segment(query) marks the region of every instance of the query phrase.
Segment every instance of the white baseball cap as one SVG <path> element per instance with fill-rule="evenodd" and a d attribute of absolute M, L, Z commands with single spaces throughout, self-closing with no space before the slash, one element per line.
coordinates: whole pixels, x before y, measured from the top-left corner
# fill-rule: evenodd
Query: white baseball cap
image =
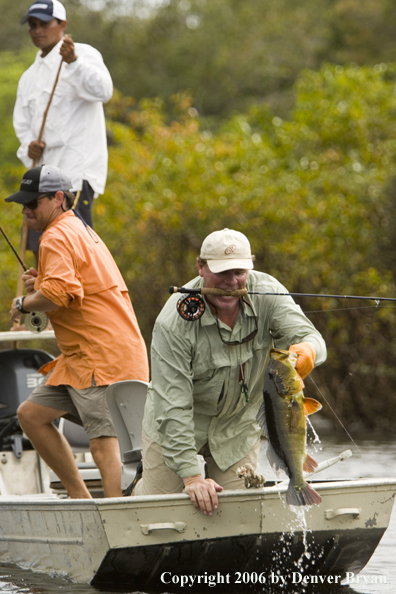
<path fill-rule="evenodd" d="M 21 19 L 20 24 L 25 24 L 29 18 L 34 17 L 40 20 L 45 21 L 49 21 L 53 19 L 58 19 L 64 21 L 66 20 L 66 12 L 64 6 L 57 0 L 36 0 L 29 8 L 25 16 Z"/>
<path fill-rule="evenodd" d="M 246 236 L 240 232 L 226 228 L 220 231 L 216 231 L 207 236 L 203 242 L 201 249 L 200 258 L 206 260 L 209 270 L 214 273 L 217 273 L 232 269 L 244 269 L 248 270 L 253 269 L 253 258 L 251 252 L 250 244 Z"/>

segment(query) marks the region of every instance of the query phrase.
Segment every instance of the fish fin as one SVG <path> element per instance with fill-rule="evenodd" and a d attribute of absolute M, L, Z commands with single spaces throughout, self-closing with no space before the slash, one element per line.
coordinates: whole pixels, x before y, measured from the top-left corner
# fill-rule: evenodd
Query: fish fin
<path fill-rule="evenodd" d="M 256 420 L 262 430 L 266 436 L 268 436 L 266 420 L 265 407 L 264 401 L 263 401 L 260 406 L 259 410 L 256 417 Z"/>
<path fill-rule="evenodd" d="M 290 475 L 289 471 L 284 461 L 279 456 L 270 442 L 268 442 L 266 454 L 269 462 L 271 466 L 274 470 L 278 470 L 280 469 L 284 471 L 287 475 L 287 476 L 291 476 Z"/>
<path fill-rule="evenodd" d="M 308 454 L 306 454 L 306 458 L 304 463 L 303 466 L 303 470 L 306 472 L 314 472 L 314 470 L 318 467 L 318 463 Z"/>
<path fill-rule="evenodd" d="M 290 418 L 290 429 L 291 431 L 295 429 L 297 427 L 301 420 L 302 412 L 301 408 L 297 401 L 293 399 L 290 404 L 291 409 Z"/>
<path fill-rule="evenodd" d="M 304 505 L 311 505 L 318 504 L 322 502 L 322 498 L 321 497 L 317 491 L 307 483 L 306 483 L 305 487 L 301 493 L 303 497 L 304 501 Z"/>
<path fill-rule="evenodd" d="M 288 505 L 299 506 L 308 506 L 321 503 L 322 499 L 320 495 L 306 482 L 303 489 L 298 489 L 290 480 L 288 489 L 286 495 L 286 501 Z"/>
<path fill-rule="evenodd" d="M 304 398 L 303 400 L 304 412 L 305 416 L 307 416 L 316 412 L 322 409 L 322 407 L 321 403 L 314 399 L 310 398 Z"/>

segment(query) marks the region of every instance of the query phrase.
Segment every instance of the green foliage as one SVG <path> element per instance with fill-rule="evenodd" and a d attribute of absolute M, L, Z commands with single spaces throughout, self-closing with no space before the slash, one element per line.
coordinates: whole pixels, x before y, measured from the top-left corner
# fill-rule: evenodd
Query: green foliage
<path fill-rule="evenodd" d="M 339 63 L 354 62 L 361 64 L 373 64 L 383 62 L 396 61 L 396 49 L 394 32 L 396 23 L 396 8 L 393 0 L 336 0 L 332 3 L 330 21 L 330 27 L 332 38 L 327 49 L 327 58 Z"/>
<path fill-rule="evenodd" d="M 341 63 L 354 62 L 360 65 L 396 61 L 396 12 L 394 0 L 299 0 L 279 0 L 275 2 L 251 0 L 173 0 L 154 3 L 147 0 L 64 0 L 68 21 L 67 30 L 76 41 L 93 45 L 101 52 L 110 70 L 116 87 L 126 95 L 140 99 L 146 97 L 163 97 L 166 101 L 174 94 L 189 89 L 200 114 L 228 116 L 233 110 L 246 111 L 251 104 L 265 101 L 270 104 L 277 115 L 285 114 L 293 102 L 292 87 L 302 68 L 318 69 L 323 62 Z M 17 50 L 32 46 L 27 25 L 21 26 L 19 22 L 31 1 L 11 3 L 7 0 L 0 0 L 2 18 L 0 24 L 0 50 Z"/>
<path fill-rule="evenodd" d="M 304 65 L 313 67 L 317 65 L 317 51 L 327 43 L 323 20 L 323 0 L 304 0 L 297 12 L 293 4 L 285 0 L 272 3 L 247 0 L 243 2 L 216 0 L 205 2 L 198 0 L 178 1 L 172 0 L 151 19 L 128 23 L 134 32 L 127 39 L 121 24 L 116 24 L 117 34 L 115 52 L 118 68 L 124 62 L 124 71 L 133 64 L 133 77 L 123 77 L 123 85 L 118 87 L 137 97 L 160 96 L 167 98 L 182 89 L 190 89 L 194 97 L 196 106 L 201 113 L 225 113 L 236 107 L 244 108 L 252 97 L 275 95 L 279 98 L 279 91 L 290 87 L 298 71 Z"/>
<path fill-rule="evenodd" d="M 2 173 L 4 176 L 4 168 L 19 166 L 20 163 L 16 156 L 16 152 L 18 148 L 19 144 L 14 132 L 12 118 L 12 114 L 15 102 L 18 82 L 21 75 L 32 62 L 34 59 L 35 52 L 30 49 L 18 54 L 14 54 L 10 52 L 0 52 L 0 59 L 1 84 L 0 89 L 0 161 L 2 164 Z"/>
<path fill-rule="evenodd" d="M 124 273 L 147 343 L 155 319 L 167 297 L 169 284 L 183 284 L 196 274 L 195 261 L 203 238 L 214 229 L 233 227 L 248 234 L 256 257 L 256 268 L 273 274 L 293 292 L 395 296 L 394 270 L 384 263 L 381 246 L 387 241 L 388 212 L 393 202 L 388 190 L 395 173 L 395 117 L 396 100 L 391 70 L 384 67 L 369 68 L 324 66 L 319 72 L 307 71 L 300 77 L 295 89 L 296 103 L 292 119 L 284 121 L 262 106 L 252 108 L 247 115 L 236 115 L 215 135 L 207 129 L 186 95 L 178 95 L 174 99 L 178 119 L 168 124 L 161 100 L 145 100 L 136 108 L 131 101 L 118 96 L 109 106 L 112 143 L 107 191 L 96 208 L 98 227 Z M 329 362 L 314 372 L 322 391 L 339 414 L 350 423 L 356 418 L 368 426 L 385 426 L 396 413 L 392 397 L 393 364 L 396 344 L 392 336 L 396 321 L 394 309 L 367 307 L 367 303 L 304 299 L 300 301 L 324 336 L 329 346 Z M 380 414 L 385 398 L 390 412 L 386 419 Z M 372 392 L 381 392 L 381 402 L 371 399 Z M 365 309 L 348 309 L 363 304 Z"/>
<path fill-rule="evenodd" d="M 117 16 L 117 3 L 108 0 L 102 12 L 88 13 L 89 4 L 68 1 L 67 6 L 70 21 L 69 28 L 76 40 L 90 43 L 101 51 L 110 69 L 117 88 L 125 94 L 140 99 L 146 97 L 163 97 L 166 101 L 174 94 L 188 89 L 194 98 L 195 106 L 202 115 L 229 115 L 233 110 L 246 111 L 251 104 L 266 100 L 277 115 L 285 114 L 292 104 L 292 87 L 301 70 L 305 68 L 317 69 L 324 62 L 342 63 L 355 62 L 360 65 L 394 61 L 396 57 L 396 43 L 395 36 L 396 14 L 394 0 L 299 0 L 279 0 L 275 2 L 250 0 L 169 0 L 150 12 L 147 1 L 141 0 L 130 3 L 132 13 L 121 18 Z M 90 27 L 82 26 L 89 19 Z"/>

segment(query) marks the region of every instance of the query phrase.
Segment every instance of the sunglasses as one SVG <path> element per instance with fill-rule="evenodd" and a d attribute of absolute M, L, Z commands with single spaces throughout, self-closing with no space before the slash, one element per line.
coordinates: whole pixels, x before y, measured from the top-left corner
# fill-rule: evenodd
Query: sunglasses
<path fill-rule="evenodd" d="M 256 335 L 258 331 L 258 322 L 257 317 L 258 316 L 254 315 L 255 324 L 255 328 L 250 334 L 245 337 L 240 341 L 227 341 L 223 339 L 220 326 L 219 321 L 217 317 L 215 317 L 217 327 L 220 338 L 223 343 L 230 346 L 234 346 L 243 344 L 248 342 L 252 340 Z M 245 303 L 252 309 L 253 309 L 251 305 L 247 302 Z"/>
<path fill-rule="evenodd" d="M 50 197 L 47 195 L 43 195 L 29 202 L 22 205 L 30 210 L 34 210 L 37 209 L 39 201 L 45 198 L 46 198 Z"/>

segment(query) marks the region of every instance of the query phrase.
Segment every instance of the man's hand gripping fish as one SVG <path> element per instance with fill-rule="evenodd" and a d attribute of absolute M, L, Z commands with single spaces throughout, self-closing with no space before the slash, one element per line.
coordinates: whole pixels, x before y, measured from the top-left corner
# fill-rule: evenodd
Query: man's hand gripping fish
<path fill-rule="evenodd" d="M 289 485 L 286 495 L 288 505 L 300 506 L 317 504 L 322 501 L 321 496 L 304 480 L 303 471 L 312 472 L 317 466 L 317 462 L 305 451 L 306 437 L 306 423 L 305 416 L 314 413 L 322 408 L 321 404 L 316 400 L 304 397 L 301 385 L 301 378 L 297 373 L 295 367 L 298 355 L 293 352 L 276 349 L 272 349 L 270 355 L 270 361 L 265 374 L 263 394 L 263 403 L 258 414 L 257 419 L 268 439 L 267 458 L 274 469 L 282 468 L 290 478 Z"/>

